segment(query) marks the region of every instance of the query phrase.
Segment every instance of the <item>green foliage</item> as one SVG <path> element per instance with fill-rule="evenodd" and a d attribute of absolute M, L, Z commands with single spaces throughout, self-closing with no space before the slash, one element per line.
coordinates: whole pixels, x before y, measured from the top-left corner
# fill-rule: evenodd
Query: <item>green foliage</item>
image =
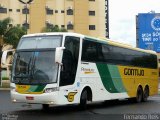
<path fill-rule="evenodd" d="M 26 32 L 26 30 L 22 27 L 18 25 L 16 26 L 12 26 L 8 25 L 11 24 L 12 19 L 8 18 L 7 18 L 3 20 L 0 20 L 0 37 L 3 39 L 4 43 L 8 44 L 13 45 L 14 49 L 16 47 L 20 39 Z"/>
<path fill-rule="evenodd" d="M 0 36 L 4 36 L 6 34 L 4 33 L 8 33 L 7 32 L 11 27 L 8 25 L 10 24 L 12 20 L 9 18 L 7 18 L 3 20 L 0 20 Z"/>
<path fill-rule="evenodd" d="M 2 77 L 2 80 L 9 80 L 9 78 L 7 77 Z"/>
<path fill-rule="evenodd" d="M 59 26 L 57 25 L 53 26 L 45 27 L 42 29 L 42 32 L 67 32 L 67 30 L 63 28 L 59 28 Z"/>
<path fill-rule="evenodd" d="M 14 26 L 5 34 L 4 39 L 4 41 L 5 43 L 13 45 L 14 48 L 17 47 L 19 41 L 22 36 L 26 33 L 25 28 L 21 27 L 17 25 L 18 26 Z"/>

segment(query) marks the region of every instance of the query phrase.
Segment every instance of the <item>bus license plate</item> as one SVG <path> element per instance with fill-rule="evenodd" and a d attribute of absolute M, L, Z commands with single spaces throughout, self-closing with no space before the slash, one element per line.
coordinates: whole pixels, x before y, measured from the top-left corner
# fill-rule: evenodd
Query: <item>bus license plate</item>
<path fill-rule="evenodd" d="M 34 97 L 30 96 L 26 96 L 26 100 L 34 100 Z"/>

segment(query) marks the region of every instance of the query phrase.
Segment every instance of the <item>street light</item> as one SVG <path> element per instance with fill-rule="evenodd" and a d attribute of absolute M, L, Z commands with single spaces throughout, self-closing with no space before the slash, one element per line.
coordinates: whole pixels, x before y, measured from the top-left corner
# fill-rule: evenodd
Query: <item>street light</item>
<path fill-rule="evenodd" d="M 31 3 L 33 0 L 20 0 L 18 1 L 24 4 L 25 4 L 27 10 L 27 6 L 27 5 Z M 26 17 L 26 21 L 25 19 L 26 23 L 27 24 L 27 11 L 25 13 Z M 26 24 L 26 35 L 27 33 L 27 26 Z"/>

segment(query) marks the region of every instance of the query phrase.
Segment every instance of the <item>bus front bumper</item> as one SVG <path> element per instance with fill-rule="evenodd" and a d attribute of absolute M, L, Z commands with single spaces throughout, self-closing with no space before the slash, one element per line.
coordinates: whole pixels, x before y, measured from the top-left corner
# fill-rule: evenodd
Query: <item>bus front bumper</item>
<path fill-rule="evenodd" d="M 58 99 L 57 101 L 58 96 L 58 92 L 45 93 L 39 94 L 21 94 L 15 91 L 11 91 L 11 98 L 12 102 L 16 103 L 19 102 L 27 103 L 40 104 L 49 104 L 58 105 Z"/>

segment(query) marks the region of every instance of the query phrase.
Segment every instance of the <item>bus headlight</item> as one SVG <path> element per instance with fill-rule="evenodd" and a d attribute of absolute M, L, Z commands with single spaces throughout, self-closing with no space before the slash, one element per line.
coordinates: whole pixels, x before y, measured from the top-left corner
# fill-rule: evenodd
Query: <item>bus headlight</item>
<path fill-rule="evenodd" d="M 59 91 L 59 87 L 56 87 L 52 88 L 46 88 L 44 92 L 47 93 L 56 92 L 54 91 Z"/>

